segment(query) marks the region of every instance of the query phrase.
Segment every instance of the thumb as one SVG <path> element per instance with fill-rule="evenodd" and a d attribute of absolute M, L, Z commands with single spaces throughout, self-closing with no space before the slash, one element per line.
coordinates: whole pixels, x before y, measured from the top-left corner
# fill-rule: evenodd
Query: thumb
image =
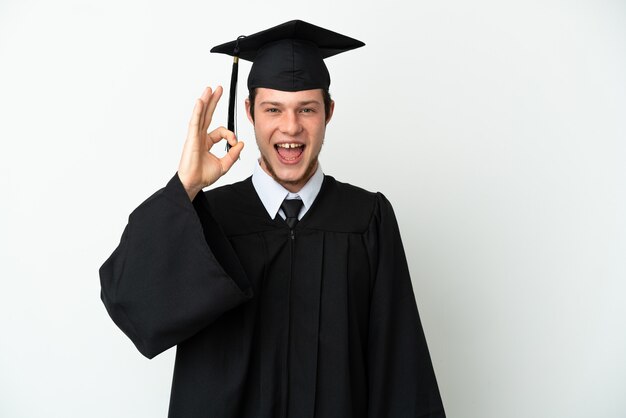
<path fill-rule="evenodd" d="M 236 145 L 232 146 L 225 156 L 220 159 L 220 162 L 222 166 L 222 175 L 229 171 L 230 169 L 237 160 L 244 146 L 243 142 L 239 141 Z"/>

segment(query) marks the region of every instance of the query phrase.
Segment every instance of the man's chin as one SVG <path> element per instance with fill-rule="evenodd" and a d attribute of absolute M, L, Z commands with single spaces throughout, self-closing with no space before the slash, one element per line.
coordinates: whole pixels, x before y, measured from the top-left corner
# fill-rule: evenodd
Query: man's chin
<path fill-rule="evenodd" d="M 311 162 L 304 171 L 301 167 L 289 169 L 280 168 L 277 170 L 262 156 L 262 167 L 266 169 L 266 170 L 275 181 L 284 186 L 297 186 L 302 187 L 309 179 L 313 174 L 317 166 L 317 158 Z"/>
<path fill-rule="evenodd" d="M 271 174 L 275 181 L 282 184 L 297 185 L 305 180 L 305 173 L 293 173 L 275 172 Z"/>

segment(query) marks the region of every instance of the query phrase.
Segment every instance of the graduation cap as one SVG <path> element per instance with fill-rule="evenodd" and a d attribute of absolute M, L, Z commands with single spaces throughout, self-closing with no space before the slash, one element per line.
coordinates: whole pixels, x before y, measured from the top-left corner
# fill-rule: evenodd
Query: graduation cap
<path fill-rule="evenodd" d="M 233 63 L 229 96 L 228 121 L 228 129 L 234 132 L 235 124 L 235 105 L 239 58 L 253 62 L 248 78 L 247 85 L 249 90 L 260 87 L 284 91 L 299 91 L 319 88 L 328 90 L 330 83 L 330 75 L 323 59 L 340 53 L 364 46 L 363 42 L 300 20 L 293 20 L 248 36 L 240 36 L 236 40 L 213 47 L 210 52 L 222 53 L 233 56 Z"/>

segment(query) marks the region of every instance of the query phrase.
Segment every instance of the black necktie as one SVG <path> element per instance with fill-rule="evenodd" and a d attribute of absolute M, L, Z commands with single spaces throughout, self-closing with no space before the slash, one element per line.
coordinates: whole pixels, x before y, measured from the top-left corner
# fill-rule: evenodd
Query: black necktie
<path fill-rule="evenodd" d="M 298 221 L 298 215 L 303 204 L 302 199 L 285 199 L 281 206 L 286 216 L 285 222 L 286 221 L 290 229 L 294 228 Z"/>

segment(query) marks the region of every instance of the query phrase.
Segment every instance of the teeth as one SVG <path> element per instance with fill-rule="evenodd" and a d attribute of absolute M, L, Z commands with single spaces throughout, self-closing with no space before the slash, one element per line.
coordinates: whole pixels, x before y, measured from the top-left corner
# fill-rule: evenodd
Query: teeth
<path fill-rule="evenodd" d="M 288 148 L 298 148 L 303 146 L 302 144 L 292 143 L 282 143 L 276 145 L 277 147 Z"/>

